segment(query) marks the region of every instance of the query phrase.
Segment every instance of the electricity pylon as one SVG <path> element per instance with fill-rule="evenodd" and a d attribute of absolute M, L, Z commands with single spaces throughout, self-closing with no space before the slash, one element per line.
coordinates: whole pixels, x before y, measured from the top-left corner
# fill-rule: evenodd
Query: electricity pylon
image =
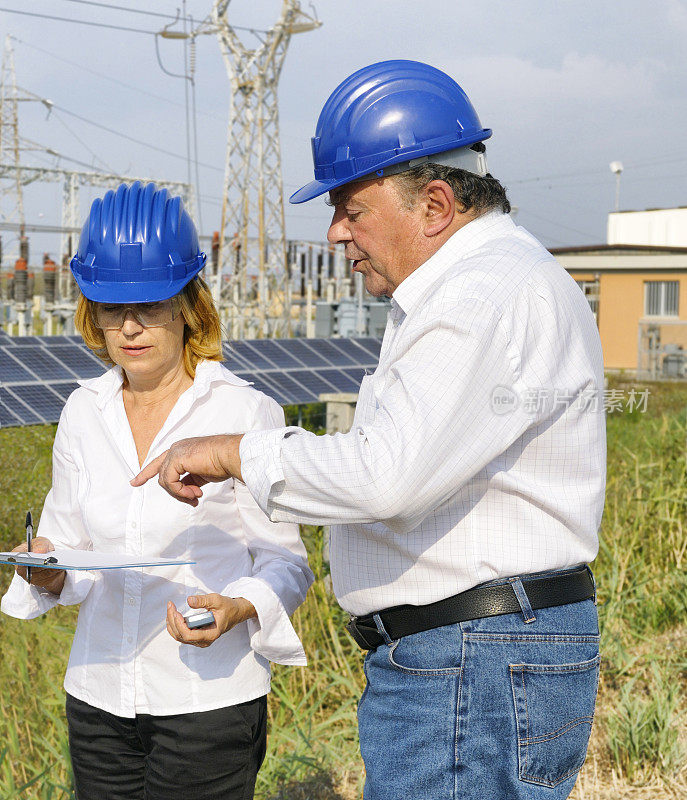
<path fill-rule="evenodd" d="M 14 167 L 10 179 L 0 181 L 0 198 L 2 202 L 2 220 L 19 224 L 19 236 L 23 238 L 25 221 L 23 202 L 22 179 L 20 168 L 20 143 L 18 121 L 18 105 L 19 95 L 17 90 L 13 48 L 10 36 L 5 37 L 0 85 L 0 164 L 10 164 Z M 6 199 L 10 198 L 9 207 Z"/>
<path fill-rule="evenodd" d="M 215 295 L 229 305 L 231 312 L 231 334 L 233 338 L 244 338 L 247 329 L 259 336 L 289 335 L 291 305 L 289 291 L 285 231 L 277 91 L 281 69 L 292 34 L 318 29 L 322 22 L 302 11 L 298 0 L 283 0 L 280 18 L 273 27 L 261 34 L 258 47 L 251 49 L 245 45 L 227 19 L 227 11 L 231 0 L 215 0 L 212 17 L 231 84 L 231 93 L 224 184 Z M 223 291 L 221 284 L 223 270 L 231 275 L 228 285 Z"/>
<path fill-rule="evenodd" d="M 28 139 L 20 133 L 18 102 L 39 102 L 50 112 L 52 105 L 51 101 L 17 86 L 12 38 L 9 34 L 5 40 L 0 87 L 0 230 L 18 231 L 18 243 L 28 242 L 24 235 L 26 226 L 23 199 L 23 187 L 36 182 L 58 182 L 62 184 L 63 190 L 60 261 L 70 258 L 75 248 L 75 235 L 80 227 L 79 204 L 79 186 L 95 186 L 114 189 L 122 182 L 130 183 L 138 179 L 145 183 L 154 180 L 160 188 L 166 188 L 182 197 L 187 208 L 193 209 L 195 200 L 192 187 L 187 183 L 152 179 L 100 172 L 67 170 L 55 167 L 38 167 L 27 164 L 21 156 L 29 151 L 51 156 L 60 156 L 55 151 Z M 60 293 L 64 295 L 71 280 L 67 271 L 63 271 L 61 277 L 62 289 Z M 14 256 L 6 260 L 11 264 Z"/>

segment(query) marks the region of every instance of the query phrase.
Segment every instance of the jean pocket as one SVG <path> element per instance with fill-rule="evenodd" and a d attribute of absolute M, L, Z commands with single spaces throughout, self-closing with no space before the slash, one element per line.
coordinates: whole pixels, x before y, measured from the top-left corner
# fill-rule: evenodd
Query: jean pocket
<path fill-rule="evenodd" d="M 513 664 L 509 665 L 517 725 L 519 777 L 522 781 L 550 787 L 555 786 L 578 772 L 584 763 L 594 714 L 599 675 L 600 655 L 587 661 L 555 665 L 527 664 Z"/>
<path fill-rule="evenodd" d="M 418 676 L 439 677 L 460 675 L 461 669 L 462 639 L 459 625 L 450 625 L 409 635 L 393 642 L 388 647 L 388 664 L 397 671 Z"/>

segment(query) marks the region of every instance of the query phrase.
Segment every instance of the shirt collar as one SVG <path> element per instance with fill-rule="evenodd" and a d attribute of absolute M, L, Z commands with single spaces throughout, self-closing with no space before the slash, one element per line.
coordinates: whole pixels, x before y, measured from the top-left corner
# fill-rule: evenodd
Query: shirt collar
<path fill-rule="evenodd" d="M 213 383 L 221 382 L 237 386 L 244 386 L 251 385 L 251 383 L 237 376 L 219 362 L 202 360 L 197 366 L 192 391 L 193 401 L 197 400 L 209 391 Z M 102 375 L 95 378 L 76 381 L 79 385 L 95 393 L 97 397 L 96 403 L 99 408 L 103 408 L 121 389 L 123 382 L 123 372 L 121 366 L 114 366 Z"/>
<path fill-rule="evenodd" d="M 453 234 L 441 248 L 400 283 L 392 295 L 392 313 L 398 316 L 400 312 L 406 315 L 417 306 L 429 287 L 437 281 L 451 267 L 489 241 L 512 232 L 516 227 L 509 215 L 497 210 L 492 210 L 469 222 Z"/>

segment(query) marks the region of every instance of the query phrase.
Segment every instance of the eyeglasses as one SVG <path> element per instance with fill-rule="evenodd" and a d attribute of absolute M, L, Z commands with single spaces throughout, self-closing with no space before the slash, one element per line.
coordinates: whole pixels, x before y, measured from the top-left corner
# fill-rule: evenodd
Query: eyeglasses
<path fill-rule="evenodd" d="M 180 307 L 178 299 L 174 297 L 163 301 L 147 303 L 119 304 L 95 303 L 94 321 L 97 327 L 104 330 L 120 329 L 124 323 L 126 317 L 129 312 L 142 327 L 163 327 L 171 322 L 179 316 Z"/>

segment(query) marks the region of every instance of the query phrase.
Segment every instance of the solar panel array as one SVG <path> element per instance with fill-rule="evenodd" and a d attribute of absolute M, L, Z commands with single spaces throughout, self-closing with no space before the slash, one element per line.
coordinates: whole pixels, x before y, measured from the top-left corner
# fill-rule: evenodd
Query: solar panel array
<path fill-rule="evenodd" d="M 242 340 L 223 345 L 225 364 L 232 372 L 249 381 L 283 405 L 317 402 L 320 394 L 336 392 L 356 392 L 366 371 L 372 371 L 377 365 L 381 343 L 379 338 L 335 339 L 280 339 Z M 10 337 L 0 329 L 0 427 L 57 422 L 66 398 L 77 386 L 77 380 L 95 377 L 106 371 L 106 366 L 86 348 L 79 336 L 25 337 Z"/>

